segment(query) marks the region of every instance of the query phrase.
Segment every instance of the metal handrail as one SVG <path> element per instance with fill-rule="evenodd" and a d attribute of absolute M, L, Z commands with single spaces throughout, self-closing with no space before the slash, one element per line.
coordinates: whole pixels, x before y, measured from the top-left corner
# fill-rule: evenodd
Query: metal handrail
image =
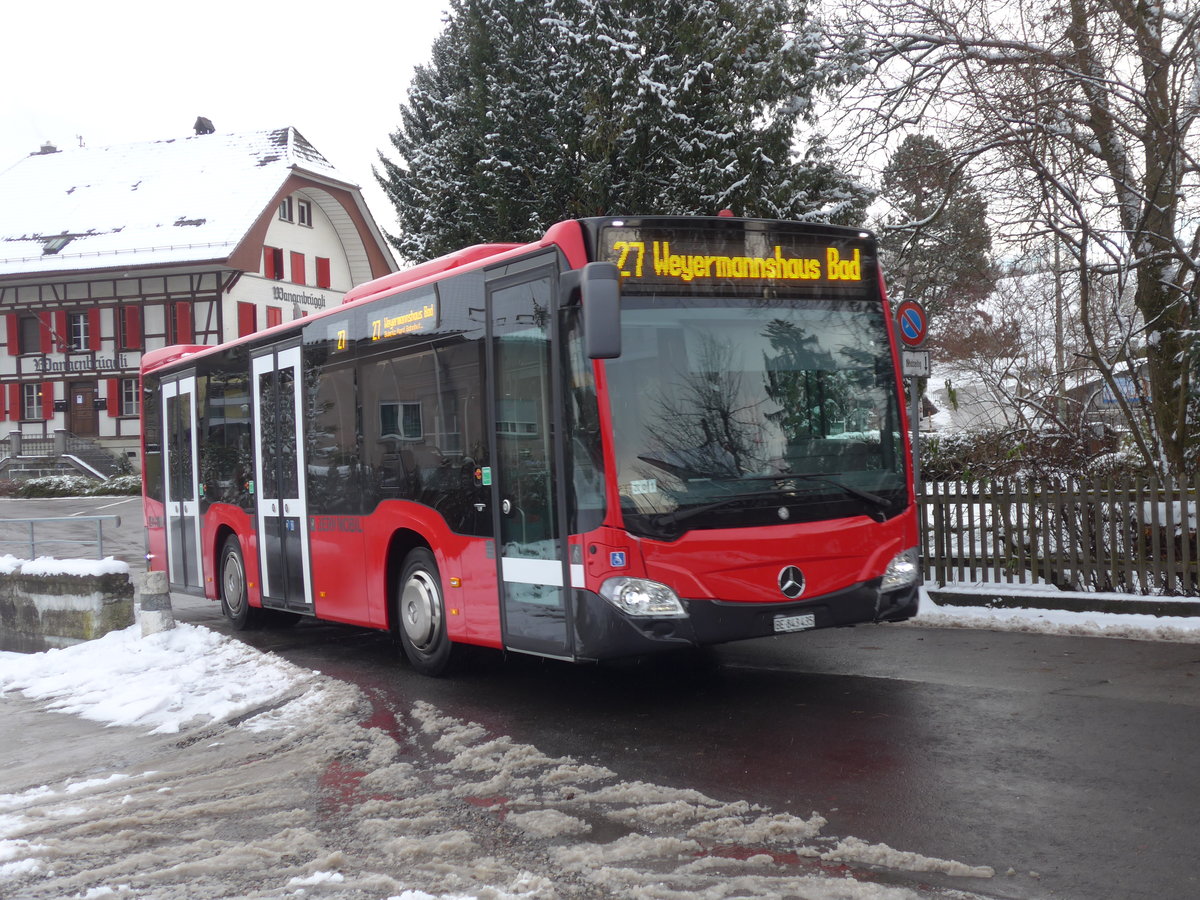
<path fill-rule="evenodd" d="M 98 558 L 104 559 L 103 524 L 110 521 L 116 527 L 120 527 L 121 518 L 116 515 L 96 516 L 30 518 L 8 519 L 3 520 L 0 525 L 27 525 L 29 534 L 28 539 L 0 539 L 0 545 L 19 544 L 29 547 L 28 559 L 37 559 L 37 544 L 96 545 Z M 35 532 L 36 524 L 54 523 L 60 526 L 69 523 L 94 523 L 96 531 L 96 539 L 76 540 L 59 537 L 38 539 Z"/>

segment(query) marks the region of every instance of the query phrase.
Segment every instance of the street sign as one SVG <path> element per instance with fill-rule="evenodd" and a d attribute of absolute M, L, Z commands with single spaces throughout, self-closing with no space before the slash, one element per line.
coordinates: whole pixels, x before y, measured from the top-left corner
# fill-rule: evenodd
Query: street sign
<path fill-rule="evenodd" d="M 896 314 L 896 321 L 899 334 L 903 343 L 911 347 L 919 347 L 924 341 L 927 333 L 928 319 L 924 309 L 917 301 L 906 300 L 900 304 Z"/>
<path fill-rule="evenodd" d="M 903 377 L 929 377 L 931 373 L 930 364 L 930 351 L 908 350 L 902 350 L 901 355 Z"/>

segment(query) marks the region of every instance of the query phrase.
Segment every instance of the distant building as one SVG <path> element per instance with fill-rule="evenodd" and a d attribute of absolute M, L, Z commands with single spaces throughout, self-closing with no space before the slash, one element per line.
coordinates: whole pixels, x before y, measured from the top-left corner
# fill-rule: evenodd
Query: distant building
<path fill-rule="evenodd" d="M 173 344 L 214 344 L 285 322 L 337 303 L 351 286 L 395 270 L 395 261 L 360 192 L 293 128 L 244 134 L 205 134 L 108 148 L 59 151 L 48 145 L 0 174 L 0 464 L 12 453 L 12 434 L 28 447 L 64 433 L 91 439 L 139 467 L 138 370 L 142 352 Z"/>

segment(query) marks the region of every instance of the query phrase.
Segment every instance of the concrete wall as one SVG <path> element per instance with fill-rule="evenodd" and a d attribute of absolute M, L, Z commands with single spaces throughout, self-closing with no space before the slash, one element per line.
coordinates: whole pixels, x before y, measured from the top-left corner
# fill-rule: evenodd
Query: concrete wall
<path fill-rule="evenodd" d="M 0 650 L 31 652 L 66 646 L 101 637 L 110 631 L 126 628 L 134 624 L 134 589 L 129 574 L 73 575 L 26 575 L 17 572 L 0 575 Z"/>

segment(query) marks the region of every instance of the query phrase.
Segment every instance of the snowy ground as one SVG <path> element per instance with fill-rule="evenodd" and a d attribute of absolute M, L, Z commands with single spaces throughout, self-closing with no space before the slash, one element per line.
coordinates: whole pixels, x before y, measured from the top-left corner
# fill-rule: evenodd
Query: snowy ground
<path fill-rule="evenodd" d="M 797 897 L 815 900 L 886 900 L 973 895 L 947 888 L 920 893 L 896 884 L 896 872 L 991 878 L 993 870 L 967 862 L 933 859 L 848 837 L 824 835 L 819 811 L 803 819 L 742 802 L 722 803 L 697 792 L 622 780 L 608 769 L 550 756 L 475 723 L 450 718 L 423 701 L 401 711 L 376 707 L 360 690 L 197 626 L 184 625 L 143 638 L 139 625 L 80 646 L 30 655 L 0 653 L 0 703 L 7 726 L 0 753 L 0 896 L 11 898 L 337 898 L 341 900 L 602 897 L 682 898 Z M 1168 630 L 1141 617 L 945 608 L 929 604 L 917 627 L 960 625 L 1200 641 L 1200 624 L 1184 619 Z"/>

